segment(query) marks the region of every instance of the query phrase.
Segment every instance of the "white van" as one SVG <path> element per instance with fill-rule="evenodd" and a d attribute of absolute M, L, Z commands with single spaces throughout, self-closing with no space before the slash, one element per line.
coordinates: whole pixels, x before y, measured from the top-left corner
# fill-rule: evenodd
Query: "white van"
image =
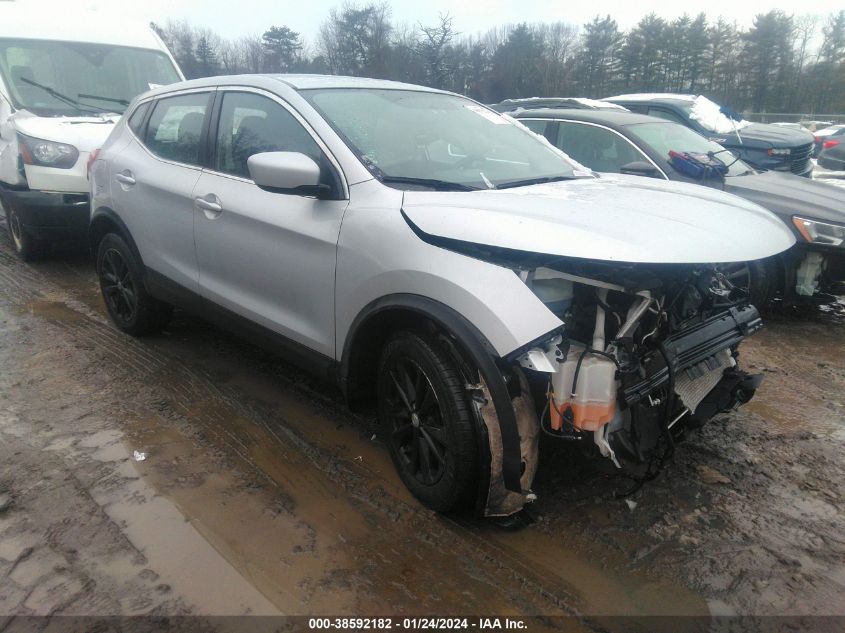
<path fill-rule="evenodd" d="M 148 27 L 96 12 L 76 10 L 61 14 L 52 9 L 39 10 L 39 3 L 33 2 L 0 2 L 0 211 L 5 211 L 7 226 L 17 253 L 26 260 L 38 256 L 45 242 L 76 240 L 87 232 L 89 205 L 87 170 L 90 154 L 103 144 L 130 101 L 137 95 L 155 87 L 185 79 L 160 37 Z"/>

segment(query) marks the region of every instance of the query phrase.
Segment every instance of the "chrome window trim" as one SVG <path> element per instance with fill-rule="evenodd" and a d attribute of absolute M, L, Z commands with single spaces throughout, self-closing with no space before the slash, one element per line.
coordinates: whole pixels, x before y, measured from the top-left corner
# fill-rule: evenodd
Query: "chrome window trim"
<path fill-rule="evenodd" d="M 282 97 L 268 90 L 251 86 L 226 85 L 217 87 L 217 91 L 225 96 L 226 92 L 245 92 L 257 94 L 268 98 L 275 102 L 289 112 L 313 139 L 335 169 L 340 177 L 342 192 L 342 200 L 349 200 L 349 187 L 347 177 L 340 164 L 325 142 L 302 115 Z M 203 171 L 212 175 L 228 178 L 237 181 L 254 184 L 253 180 L 213 169 L 206 166 Z M 217 130 L 211 131 L 216 134 Z"/>
<path fill-rule="evenodd" d="M 545 121 L 552 122 L 556 122 L 575 123 L 600 128 L 611 132 L 622 139 L 626 142 L 649 163 L 658 171 L 665 180 L 669 180 L 664 170 L 659 166 L 635 144 L 625 136 L 617 131 L 604 125 L 598 123 L 576 120 L 560 118 L 527 117 L 523 117 L 524 119 Z"/>

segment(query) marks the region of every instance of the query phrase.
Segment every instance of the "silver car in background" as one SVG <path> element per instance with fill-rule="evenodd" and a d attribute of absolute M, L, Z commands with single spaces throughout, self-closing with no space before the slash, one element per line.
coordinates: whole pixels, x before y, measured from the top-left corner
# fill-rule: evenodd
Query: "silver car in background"
<path fill-rule="evenodd" d="M 352 405 L 376 408 L 387 446 L 402 480 L 422 502 L 441 512 L 471 505 L 486 516 L 511 516 L 532 500 L 540 432 L 588 446 L 617 465 L 647 477 L 686 430 L 751 398 L 759 380 L 736 367 L 737 345 L 762 325 L 743 288 L 732 287 L 717 264 L 768 257 L 791 247 L 794 238 L 778 219 L 759 207 L 725 193 L 691 185 L 621 177 L 607 181 L 581 166 L 518 123 L 462 96 L 405 84 L 355 78 L 283 75 L 215 77 L 152 90 L 134 101 L 92 165 L 91 239 L 106 306 L 117 327 L 133 335 L 153 334 L 165 326 L 175 305 L 284 351 L 291 358 L 338 383 Z"/>

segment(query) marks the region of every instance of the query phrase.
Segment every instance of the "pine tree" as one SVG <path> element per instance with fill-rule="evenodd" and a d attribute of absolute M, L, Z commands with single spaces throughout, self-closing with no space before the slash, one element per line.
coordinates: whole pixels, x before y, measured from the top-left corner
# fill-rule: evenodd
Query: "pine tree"
<path fill-rule="evenodd" d="M 206 77 L 216 75 L 219 65 L 216 53 L 209 43 L 207 36 L 204 35 L 199 38 L 196 48 L 195 55 L 197 72 L 199 77 Z"/>
<path fill-rule="evenodd" d="M 275 72 L 287 72 L 297 59 L 303 45 L 299 34 L 286 26 L 271 26 L 262 36 L 263 45 L 266 50 L 270 69 Z"/>
<path fill-rule="evenodd" d="M 584 34 L 582 40 L 582 52 L 580 57 L 579 72 L 582 88 L 581 92 L 584 96 L 593 97 L 607 96 L 611 91 L 618 77 L 619 63 L 619 56 L 624 36 L 619 32 L 617 22 L 608 15 L 601 19 L 598 15 L 589 23 L 584 26 Z"/>

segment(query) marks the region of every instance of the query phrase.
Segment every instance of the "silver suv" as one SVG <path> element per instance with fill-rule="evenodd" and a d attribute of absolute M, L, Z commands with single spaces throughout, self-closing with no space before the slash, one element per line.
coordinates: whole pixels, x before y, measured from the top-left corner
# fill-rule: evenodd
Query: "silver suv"
<path fill-rule="evenodd" d="M 218 77 L 154 89 L 135 100 L 91 165 L 92 211 L 90 233 L 105 304 L 117 327 L 136 336 L 160 331 L 176 305 L 267 343 L 339 384 L 351 404 L 376 407 L 391 456 L 407 487 L 427 506 L 442 511 L 472 504 L 486 516 L 510 516 L 532 499 L 540 433 L 581 444 L 640 477 L 649 477 L 685 431 L 750 398 L 759 380 L 736 367 L 737 345 L 762 325 L 743 288 L 734 287 L 717 264 L 768 257 L 791 247 L 794 238 L 778 219 L 761 208 L 731 195 L 692 185 L 594 174 L 513 120 L 459 95 L 399 83 L 353 78 L 285 75 Z"/>

